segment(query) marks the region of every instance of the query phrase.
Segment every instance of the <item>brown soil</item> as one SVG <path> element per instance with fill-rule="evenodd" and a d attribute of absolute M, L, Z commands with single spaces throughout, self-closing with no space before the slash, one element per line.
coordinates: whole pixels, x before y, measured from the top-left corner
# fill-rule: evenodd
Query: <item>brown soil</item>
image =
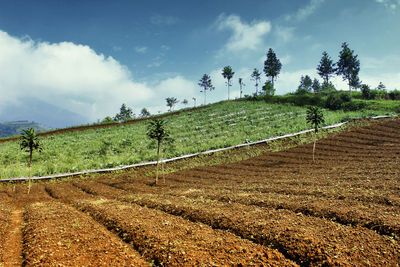
<path fill-rule="evenodd" d="M 27 264 L 68 265 L 71 258 L 76 257 L 81 260 L 80 265 L 125 265 L 135 260 L 163 265 L 250 265 L 326 265 L 399 266 L 400 258 L 400 119 L 378 122 L 371 125 L 352 129 L 316 142 L 316 162 L 312 163 L 312 144 L 303 145 L 280 152 L 269 152 L 249 159 L 234 163 L 193 168 L 166 174 L 166 184 L 153 185 L 153 177 L 147 175 L 153 172 L 154 167 L 147 167 L 117 174 L 102 175 L 95 178 L 73 179 L 58 182 L 33 184 L 31 194 L 27 195 L 26 185 L 17 185 L 14 192 L 12 186 L 0 185 L 0 260 L 12 262 L 18 256 Z M 167 164 L 168 169 L 182 169 L 188 160 Z M 97 256 L 105 251 L 100 248 L 106 248 L 114 257 L 103 256 L 104 262 L 99 262 Z M 56 255 L 54 259 L 43 257 L 43 248 L 49 253 Z M 213 164 L 212 157 L 195 159 Z M 10 225 L 14 225 L 14 236 L 10 238 Z M 230 152 L 240 156 L 241 149 Z M 74 243 L 78 236 L 82 243 Z M 23 235 L 18 233 L 18 227 L 23 230 Z M 16 244 L 25 244 L 22 250 Z M 233 154 L 223 153 L 228 157 Z M 20 210 L 25 210 L 22 217 Z"/>
<path fill-rule="evenodd" d="M 24 255 L 27 266 L 45 265 L 50 266 L 108 266 L 112 265 L 125 266 L 139 266 L 150 265 L 141 258 L 140 254 L 118 238 L 109 232 L 102 226 L 92 220 L 87 216 L 64 204 L 53 201 L 51 202 L 40 202 L 26 206 L 24 214 L 26 225 L 24 229 Z"/>

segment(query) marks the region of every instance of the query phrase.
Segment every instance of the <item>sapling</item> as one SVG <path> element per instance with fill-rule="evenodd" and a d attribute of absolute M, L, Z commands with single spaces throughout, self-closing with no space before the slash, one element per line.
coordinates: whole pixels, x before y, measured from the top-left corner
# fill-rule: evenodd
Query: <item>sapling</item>
<path fill-rule="evenodd" d="M 29 175 L 28 190 L 28 194 L 30 193 L 31 185 L 31 173 L 32 165 L 33 151 L 36 150 L 40 152 L 42 151 L 42 147 L 39 139 L 33 128 L 29 128 L 31 129 L 24 129 L 21 138 L 20 146 L 21 150 L 25 150 L 25 151 L 29 152 Z"/>
<path fill-rule="evenodd" d="M 162 119 L 157 119 L 149 121 L 147 128 L 147 136 L 152 139 L 155 139 L 157 142 L 157 159 L 156 176 L 155 183 L 157 186 L 158 180 L 158 175 L 160 156 L 162 152 L 162 142 L 169 138 L 169 133 L 165 126 L 165 121 Z M 165 178 L 164 173 L 163 171 L 163 176 L 164 182 L 165 184 Z"/>
<path fill-rule="evenodd" d="M 313 162 L 315 162 L 315 153 L 316 139 L 316 135 L 319 129 L 319 127 L 323 122 L 324 124 L 324 116 L 322 112 L 318 107 L 310 106 L 307 110 L 307 114 L 306 118 L 307 122 L 313 125 L 314 129 L 314 135 L 313 154 Z"/>

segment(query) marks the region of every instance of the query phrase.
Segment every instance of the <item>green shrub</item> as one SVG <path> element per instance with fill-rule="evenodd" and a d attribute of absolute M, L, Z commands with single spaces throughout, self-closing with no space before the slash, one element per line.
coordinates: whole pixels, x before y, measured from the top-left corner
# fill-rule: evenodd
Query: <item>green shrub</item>
<path fill-rule="evenodd" d="M 366 104 L 363 102 L 359 102 L 352 101 L 344 103 L 343 104 L 343 110 L 346 111 L 357 111 L 362 109 L 366 107 Z"/>
<path fill-rule="evenodd" d="M 400 90 L 395 89 L 395 90 L 392 91 L 388 93 L 389 99 L 394 100 L 400 100 Z"/>
<path fill-rule="evenodd" d="M 330 93 L 332 94 L 329 94 L 326 100 L 325 104 L 325 108 L 327 108 L 331 110 L 338 110 L 342 108 L 343 104 L 343 100 L 335 93 Z"/>

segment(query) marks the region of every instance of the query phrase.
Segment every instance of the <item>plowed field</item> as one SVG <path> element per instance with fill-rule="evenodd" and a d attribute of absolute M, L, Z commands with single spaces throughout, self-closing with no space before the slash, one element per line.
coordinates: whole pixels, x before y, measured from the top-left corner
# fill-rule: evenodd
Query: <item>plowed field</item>
<path fill-rule="evenodd" d="M 271 266 L 400 266 L 400 119 L 379 121 L 367 126 L 354 128 L 319 141 L 316 146 L 316 163 L 312 162 L 312 143 L 279 152 L 271 152 L 239 162 L 222 165 L 199 167 L 166 174 L 166 184 L 153 186 L 153 176 L 146 176 L 142 169 L 120 174 L 110 174 L 93 178 L 34 184 L 30 194 L 26 194 L 26 185 L 0 186 L 0 266 L 39 266 L 148 266 L 152 264 L 166 266 L 236 266 L 240 265 Z"/>

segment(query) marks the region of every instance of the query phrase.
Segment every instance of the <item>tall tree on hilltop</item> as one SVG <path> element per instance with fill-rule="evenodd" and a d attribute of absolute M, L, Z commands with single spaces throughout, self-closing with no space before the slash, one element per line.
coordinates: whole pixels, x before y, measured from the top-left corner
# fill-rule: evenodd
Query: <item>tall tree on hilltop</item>
<path fill-rule="evenodd" d="M 315 78 L 314 79 L 312 84 L 312 88 L 315 94 L 316 93 L 317 93 L 321 91 L 321 85 L 319 81 Z"/>
<path fill-rule="evenodd" d="M 32 178 L 31 171 L 32 167 L 33 151 L 36 150 L 40 152 L 43 150 L 42 146 L 38 137 L 33 128 L 29 128 L 31 129 L 25 129 L 21 132 L 23 132 L 21 136 L 20 149 L 29 152 L 29 175 L 28 194 L 29 194 L 31 187 L 31 176 Z"/>
<path fill-rule="evenodd" d="M 325 84 L 329 84 L 329 79 L 336 71 L 335 67 L 335 63 L 333 63 L 332 59 L 331 59 L 326 51 L 325 51 L 322 53 L 322 57 L 318 66 L 317 65 L 317 69 L 318 73 L 324 81 Z"/>
<path fill-rule="evenodd" d="M 169 97 L 167 98 L 166 99 L 167 107 L 169 107 L 169 111 L 172 111 L 175 104 L 176 105 L 178 102 L 177 98 L 173 97 Z"/>
<path fill-rule="evenodd" d="M 243 79 L 241 78 L 239 78 L 238 83 L 239 81 L 240 89 L 240 97 L 238 98 L 242 98 L 242 94 L 243 90 L 241 89 L 246 85 L 243 83 Z"/>
<path fill-rule="evenodd" d="M 339 54 L 339 60 L 337 64 L 337 69 L 336 71 L 337 75 L 342 75 L 343 79 L 348 81 L 349 89 L 349 93 L 351 97 L 351 89 L 353 83 L 354 85 L 358 78 L 358 74 L 360 70 L 360 63 L 358 59 L 357 60 L 357 55 L 354 54 L 354 51 L 349 48 L 347 43 L 345 41 L 342 45 L 342 49 Z"/>
<path fill-rule="evenodd" d="M 312 88 L 312 84 L 313 82 L 309 75 L 304 75 L 306 76 L 301 76 L 300 84 L 298 88 L 298 93 L 310 93 Z"/>
<path fill-rule="evenodd" d="M 206 74 L 205 73 L 199 81 L 198 85 L 203 88 L 203 90 L 199 91 L 204 93 L 204 105 L 206 105 L 206 91 L 211 91 L 215 89 L 212 83 L 210 76 Z"/>
<path fill-rule="evenodd" d="M 316 139 L 316 135 L 319 129 L 320 124 L 324 123 L 324 116 L 321 110 L 317 107 L 310 106 L 307 110 L 307 112 L 306 121 L 311 124 L 314 128 L 314 137 L 313 152 L 312 159 L 313 157 L 313 162 L 315 162 L 315 157 L 314 159 L 315 151 Z"/>
<path fill-rule="evenodd" d="M 228 95 L 228 101 L 230 98 L 230 92 L 231 80 L 235 72 L 233 72 L 231 67 L 230 66 L 226 66 L 223 68 L 222 75 L 226 80 L 227 78 Z"/>
<path fill-rule="evenodd" d="M 270 78 L 273 88 L 274 86 L 274 82 L 275 78 L 279 75 L 282 65 L 280 61 L 276 56 L 275 52 L 270 48 L 267 53 L 267 58 L 264 63 L 264 72 L 266 75 L 266 76 Z"/>
<path fill-rule="evenodd" d="M 122 104 L 120 108 L 120 112 L 115 115 L 114 119 L 115 121 L 124 122 L 133 119 L 135 115 L 130 107 L 127 107 L 126 104 Z"/>
<path fill-rule="evenodd" d="M 260 79 L 261 74 L 256 67 L 255 69 L 254 67 L 253 73 L 251 75 L 251 79 L 255 81 L 256 92 L 256 96 L 258 93 L 258 87 L 261 77 Z"/>

